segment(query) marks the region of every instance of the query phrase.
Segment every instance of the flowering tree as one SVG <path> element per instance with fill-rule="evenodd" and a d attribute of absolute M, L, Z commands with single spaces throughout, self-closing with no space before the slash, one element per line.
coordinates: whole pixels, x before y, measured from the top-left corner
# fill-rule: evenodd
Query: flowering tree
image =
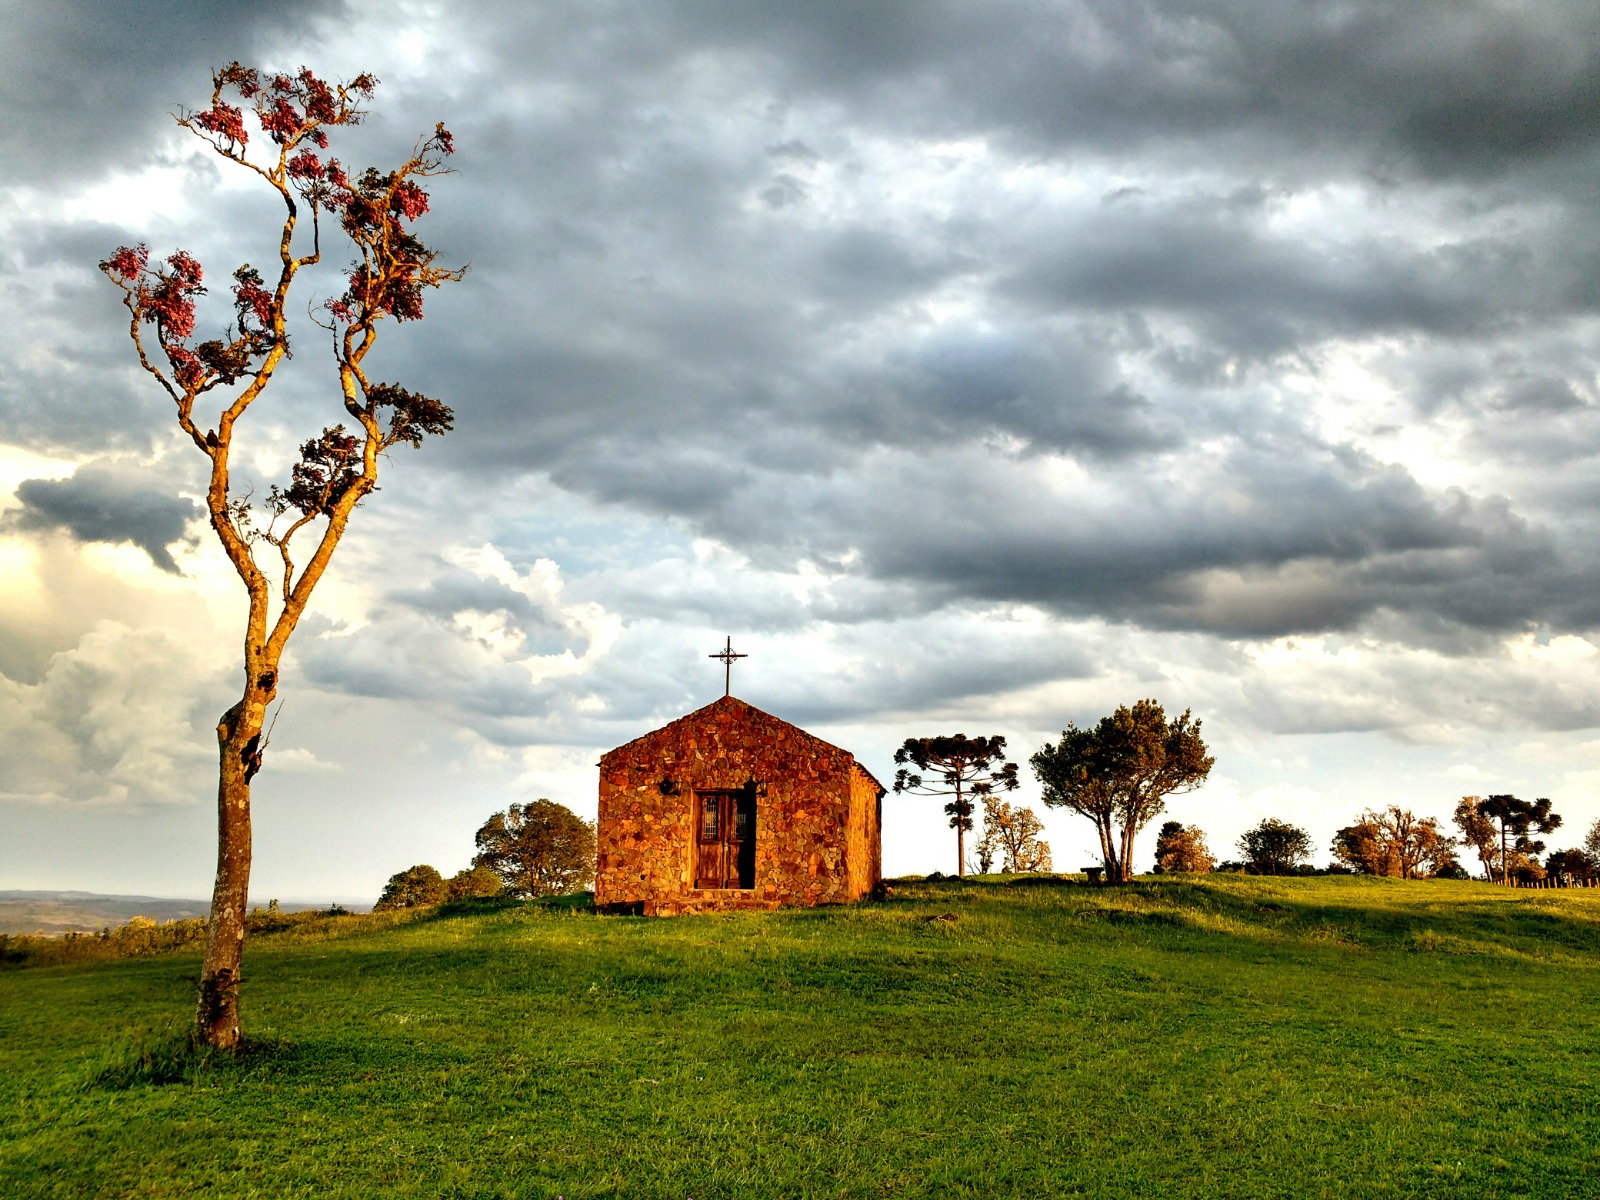
<path fill-rule="evenodd" d="M 984 813 L 984 833 L 978 847 L 979 873 L 990 873 L 998 856 L 1002 872 L 1007 874 L 1050 873 L 1053 867 L 1049 845 L 1037 836 L 1045 830 L 1043 824 L 1030 808 L 1014 806 L 991 795 L 983 796 Z"/>
<path fill-rule="evenodd" d="M 296 75 L 270 75 L 234 63 L 214 74 L 210 108 L 179 111 L 178 124 L 279 194 L 285 208 L 273 280 L 247 264 L 233 273 L 233 324 L 218 338 L 196 342 L 196 299 L 206 292 L 201 264 L 181 249 L 152 266 L 146 246 L 121 247 L 99 266 L 122 293 L 139 362 L 175 403 L 178 425 L 211 464 L 206 504 L 210 523 L 248 594 L 242 695 L 219 719 L 218 862 L 197 1011 L 197 1037 L 214 1047 L 234 1048 L 240 1039 L 238 1000 L 251 854 L 250 784 L 264 762 L 266 709 L 277 693 L 281 656 L 356 507 L 375 488 L 383 452 L 451 429 L 454 414 L 441 402 L 370 378 L 364 367 L 383 320 L 420 320 L 423 290 L 462 278 L 464 271 L 445 269 L 409 228 L 429 209 L 428 195 L 418 181 L 443 173 L 454 143 L 442 124 L 415 146 L 409 160 L 390 173 L 370 168 L 352 177 L 336 158 L 323 159 L 331 130 L 360 123 L 377 81 L 365 73 L 346 83 L 328 83 L 303 67 Z M 249 494 L 239 496 L 229 480 L 236 428 L 290 352 L 286 320 L 292 285 L 301 270 L 320 262 L 322 215 L 337 223 L 356 251 L 339 293 L 314 318 L 329 335 L 345 412 L 354 428 L 334 424 L 303 444 L 286 486 L 273 485 L 265 501 L 265 524 L 257 525 Z M 248 157 L 247 113 L 264 136 L 265 152 Z M 309 554 L 297 563 L 296 535 L 310 543 Z"/>

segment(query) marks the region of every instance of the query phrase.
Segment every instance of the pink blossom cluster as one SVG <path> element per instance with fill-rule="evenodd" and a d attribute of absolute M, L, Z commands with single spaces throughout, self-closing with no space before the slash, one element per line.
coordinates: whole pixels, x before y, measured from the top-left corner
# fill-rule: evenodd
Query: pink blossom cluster
<path fill-rule="evenodd" d="M 326 83 L 315 76 L 309 69 L 302 67 L 298 77 L 306 113 L 308 119 L 323 122 L 334 121 L 337 116 L 337 101 L 333 89 Z"/>
<path fill-rule="evenodd" d="M 108 276 L 134 286 L 128 289 L 134 311 L 140 320 L 157 325 L 158 337 L 179 381 L 187 388 L 196 388 L 205 376 L 205 368 L 195 354 L 182 343 L 193 335 L 195 326 L 195 297 L 205 293 L 202 265 L 185 251 L 179 250 L 168 256 L 163 267 L 150 270 L 148 248 L 142 243 L 135 247 L 121 246 L 99 266 Z"/>
<path fill-rule="evenodd" d="M 328 137 L 317 125 L 356 123 L 361 115 L 350 108 L 343 95 L 353 93 L 370 98 L 378 82 L 370 73 L 363 73 L 340 91 L 303 66 L 295 75 L 280 73 L 264 80 L 260 72 L 235 62 L 212 77 L 217 88 L 234 87 L 245 100 L 254 100 L 256 115 L 263 129 L 280 145 L 289 145 L 302 136 L 320 149 L 328 148 Z M 194 122 L 209 132 L 221 135 L 242 146 L 247 140 L 240 111 L 217 100 L 209 111 L 197 115 Z"/>
<path fill-rule="evenodd" d="M 389 201 L 390 211 L 407 220 L 414 221 L 428 210 L 429 205 L 427 193 L 410 180 L 401 180 L 392 190 Z"/>
<path fill-rule="evenodd" d="M 238 269 L 234 274 L 236 282 L 233 289 L 241 334 L 245 331 L 246 317 L 254 318 L 259 330 L 264 331 L 270 326 L 272 317 L 272 295 L 263 288 L 260 273 L 247 265 Z"/>
<path fill-rule="evenodd" d="M 370 312 L 388 314 L 401 321 L 422 319 L 423 303 L 421 290 L 411 269 L 388 278 L 359 266 L 350 276 L 350 286 L 342 302 L 347 308 L 362 307 Z M 408 262 L 402 265 L 409 267 L 414 265 Z"/>
<path fill-rule="evenodd" d="M 225 86 L 233 85 L 244 99 L 251 99 L 261 91 L 260 75 L 256 69 L 243 67 L 239 62 L 235 61 L 226 68 L 214 74 L 213 79 L 214 84 L 219 90 Z"/>
<path fill-rule="evenodd" d="M 233 145 L 244 146 L 248 141 L 248 133 L 244 126 L 241 110 L 218 101 L 210 110 L 198 114 L 193 118 L 195 123 L 209 132 L 223 136 Z"/>
<path fill-rule="evenodd" d="M 158 270 L 151 281 L 141 282 L 138 292 L 138 305 L 145 321 L 158 324 L 164 344 L 170 340 L 183 340 L 193 335 L 195 321 L 195 296 L 204 294 L 202 265 L 181 249 L 166 258 L 168 270 Z"/>
<path fill-rule="evenodd" d="M 130 282 L 138 278 L 147 268 L 149 254 L 147 246 L 142 243 L 135 247 L 121 247 L 109 258 L 99 265 L 102 270 Z"/>
<path fill-rule="evenodd" d="M 206 373 L 204 366 L 196 356 L 184 346 L 164 343 L 164 348 L 175 375 L 179 382 L 185 389 L 192 390 L 197 389 L 203 381 Z"/>
<path fill-rule="evenodd" d="M 301 130 L 303 121 L 300 112 L 286 100 L 280 97 L 268 105 L 262 105 L 258 110 L 258 117 L 263 128 L 279 146 L 286 144 Z"/>

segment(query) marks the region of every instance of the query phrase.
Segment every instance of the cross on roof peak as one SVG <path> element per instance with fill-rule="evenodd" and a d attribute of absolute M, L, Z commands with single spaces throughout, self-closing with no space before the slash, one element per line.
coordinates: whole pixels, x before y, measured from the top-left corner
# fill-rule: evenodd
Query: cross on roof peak
<path fill-rule="evenodd" d="M 725 643 L 725 647 L 723 651 L 709 655 L 709 657 L 723 661 L 725 665 L 725 698 L 731 694 L 731 665 L 734 660 L 747 657 L 747 654 L 734 652 L 731 647 L 731 635 L 727 635 Z"/>

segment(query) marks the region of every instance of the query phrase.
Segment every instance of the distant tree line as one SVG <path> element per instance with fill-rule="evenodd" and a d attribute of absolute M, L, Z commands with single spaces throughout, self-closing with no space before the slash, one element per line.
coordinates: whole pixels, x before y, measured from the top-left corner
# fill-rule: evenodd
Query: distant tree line
<path fill-rule="evenodd" d="M 1472 876 L 1457 858 L 1457 848 L 1474 850 L 1486 881 L 1507 884 L 1529 884 L 1554 876 L 1567 881 L 1600 879 L 1600 820 L 1591 825 L 1582 847 L 1550 852 L 1541 865 L 1538 856 L 1547 847 L 1531 834 L 1551 832 L 1563 823 L 1547 798 L 1528 802 L 1508 794 L 1486 797 L 1464 796 L 1452 817 L 1461 836 L 1448 835 L 1433 817 L 1422 817 L 1397 805 L 1363 811 L 1353 823 L 1337 830 L 1331 843 L 1332 862 L 1323 869 L 1310 865 L 1314 845 L 1307 830 L 1275 818 L 1265 818 L 1238 839 L 1239 859 L 1215 863 L 1199 828 L 1169 821 L 1161 825 L 1156 844 L 1156 873 L 1224 871 L 1264 875 L 1354 874 L 1407 879 L 1467 879 Z"/>
<path fill-rule="evenodd" d="M 1217 863 L 1200 828 L 1168 820 L 1160 826 L 1155 845 L 1156 873 L 1243 872 L 1262 875 L 1355 874 L 1406 879 L 1470 879 L 1456 852 L 1471 848 L 1487 881 L 1509 884 L 1536 882 L 1549 876 L 1588 881 L 1600 878 L 1600 820 L 1594 823 L 1581 847 L 1553 851 L 1540 863 L 1547 844 L 1535 835 L 1551 833 L 1563 824 L 1547 798 L 1527 802 L 1509 794 L 1463 797 L 1452 816 L 1458 835 L 1446 831 L 1437 819 L 1395 804 L 1365 809 L 1333 835 L 1330 864 L 1320 869 L 1310 864 L 1315 846 L 1307 830 L 1272 816 L 1264 818 L 1238 838 L 1239 858 Z M 1029 758 L 1046 806 L 1075 812 L 1094 825 L 1105 879 L 1119 883 L 1132 877 L 1135 837 L 1165 809 L 1167 797 L 1197 789 L 1215 764 L 1188 709 L 1170 721 L 1159 702 L 1145 698 L 1083 728 L 1069 723 L 1058 742 L 1045 744 Z M 1044 825 L 1030 809 L 1012 807 L 997 794 L 1018 788 L 1017 764 L 1005 760 L 1005 738 L 956 735 L 907 739 L 897 752 L 894 790 L 940 797 L 957 838 L 958 876 L 966 874 L 965 834 L 973 830 L 976 801 L 984 805 L 984 833 L 977 845 L 976 869 L 1014 873 L 1052 871 L 1049 846 L 1038 838 Z"/>
<path fill-rule="evenodd" d="M 418 864 L 391 876 L 374 911 L 430 906 L 452 900 L 503 895 L 530 898 L 572 894 L 592 886 L 596 852 L 595 827 L 559 803 L 542 798 L 526 804 L 515 804 L 487 819 L 475 834 L 476 854 L 471 865 L 447 879 L 432 865 Z"/>

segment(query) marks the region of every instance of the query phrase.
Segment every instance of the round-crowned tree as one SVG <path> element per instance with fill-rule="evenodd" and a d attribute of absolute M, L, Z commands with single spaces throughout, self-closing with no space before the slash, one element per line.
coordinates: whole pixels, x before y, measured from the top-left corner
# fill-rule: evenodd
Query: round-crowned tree
<path fill-rule="evenodd" d="M 1294 873 L 1297 865 L 1312 854 L 1312 843 L 1309 835 L 1304 829 L 1274 818 L 1265 818 L 1241 837 L 1237 844 L 1244 856 L 1249 870 L 1259 875 L 1288 875 Z"/>
<path fill-rule="evenodd" d="M 1108 882 L 1121 883 L 1132 879 L 1134 839 L 1138 832 L 1164 810 L 1166 797 L 1201 787 L 1214 763 L 1200 734 L 1201 723 L 1188 710 L 1169 723 L 1161 705 L 1151 698 L 1118 709 L 1094 726 L 1080 729 L 1069 722 L 1058 744 L 1046 744 L 1029 760 L 1043 787 L 1043 804 L 1076 812 L 1095 824 Z"/>
<path fill-rule="evenodd" d="M 500 879 L 509 893 L 530 898 L 574 893 L 590 886 L 594 880 L 596 844 L 595 827 L 561 804 L 542 798 L 526 804 L 513 804 L 506 812 L 493 814 L 476 833 L 477 852 L 473 866 L 485 868 Z"/>
<path fill-rule="evenodd" d="M 420 864 L 391 876 L 373 911 L 382 911 L 439 904 L 447 898 L 447 886 L 439 871 L 430 865 Z"/>

